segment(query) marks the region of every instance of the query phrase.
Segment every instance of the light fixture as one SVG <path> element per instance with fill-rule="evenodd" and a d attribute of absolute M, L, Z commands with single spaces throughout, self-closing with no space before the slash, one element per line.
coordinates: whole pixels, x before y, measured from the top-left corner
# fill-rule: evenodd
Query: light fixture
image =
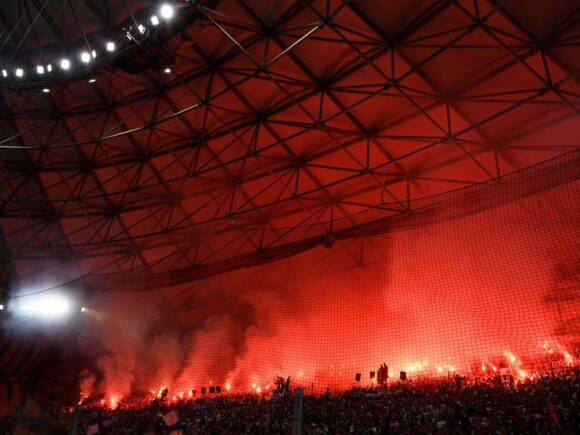
<path fill-rule="evenodd" d="M 43 74 L 45 73 L 45 69 L 44 66 L 40 65 L 38 65 L 37 67 L 36 65 L 36 70 L 37 74 Z"/>
<path fill-rule="evenodd" d="M 171 71 L 171 68 L 168 67 L 164 69 L 164 73 L 168 74 L 171 73 L 172 69 Z"/>
<path fill-rule="evenodd" d="M 81 307 L 81 312 L 85 312 L 88 310 L 84 307 L 85 306 Z"/>
<path fill-rule="evenodd" d="M 23 69 L 21 68 L 17 68 L 15 71 L 16 76 L 19 77 L 23 77 L 24 73 Z"/>
<path fill-rule="evenodd" d="M 90 83 L 95 83 L 96 81 L 96 79 L 94 78 L 92 78 L 87 81 Z"/>
<path fill-rule="evenodd" d="M 4 305 L 2 304 L 0 304 L 0 311 L 4 310 Z"/>
<path fill-rule="evenodd" d="M 160 14 L 162 18 L 168 20 L 172 18 L 174 14 L 174 7 L 168 4 L 163 4 L 160 9 Z"/>
<path fill-rule="evenodd" d="M 51 72 L 52 70 L 52 66 L 51 64 L 47 64 L 46 68 L 48 72 Z"/>
<path fill-rule="evenodd" d="M 49 93 L 50 91 L 50 89 L 46 88 L 42 89 L 42 92 L 45 93 Z"/>
<path fill-rule="evenodd" d="M 159 18 L 155 15 L 154 14 L 151 18 L 151 22 L 153 26 L 155 26 L 159 25 Z"/>
<path fill-rule="evenodd" d="M 143 25 L 139 24 L 138 27 L 139 32 L 142 34 L 144 34 L 146 29 L 145 28 Z"/>
<path fill-rule="evenodd" d="M 68 70 L 70 67 L 70 61 L 67 59 L 62 59 L 60 62 L 60 67 L 64 70 Z"/>
<path fill-rule="evenodd" d="M 4 77 L 8 77 L 8 73 L 6 69 L 2 69 L 2 76 Z"/>
<path fill-rule="evenodd" d="M 112 52 L 115 51 L 115 43 L 111 41 L 108 41 L 106 45 L 106 49 L 108 52 Z"/>
<path fill-rule="evenodd" d="M 63 317 L 67 315 L 71 308 L 71 303 L 63 294 L 34 294 L 24 296 L 15 307 L 16 313 L 24 316 L 36 318 L 54 319 Z"/>
<path fill-rule="evenodd" d="M 84 63 L 89 63 L 91 60 L 91 54 L 88 52 L 83 52 L 80 57 L 81 61 Z"/>
<path fill-rule="evenodd" d="M 91 52 L 91 55 L 94 60 L 97 56 L 97 54 L 96 50 L 93 49 Z"/>

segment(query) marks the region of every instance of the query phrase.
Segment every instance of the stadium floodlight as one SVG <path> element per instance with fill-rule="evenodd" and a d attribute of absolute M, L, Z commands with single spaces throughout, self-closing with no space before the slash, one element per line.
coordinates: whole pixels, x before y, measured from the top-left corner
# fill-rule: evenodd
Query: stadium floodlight
<path fill-rule="evenodd" d="M 38 294 L 25 295 L 19 298 L 16 307 L 15 306 L 16 313 L 24 316 L 43 319 L 54 319 L 64 317 L 70 312 L 71 304 L 67 298 L 61 294 L 55 293 L 36 293 Z"/>
<path fill-rule="evenodd" d="M 36 70 L 37 74 L 40 74 L 41 75 L 45 73 L 45 67 L 41 65 L 37 65 L 39 66 L 36 66 Z"/>
<path fill-rule="evenodd" d="M 15 75 L 18 77 L 23 77 L 24 73 L 23 69 L 21 68 L 17 68 L 15 71 Z"/>
<path fill-rule="evenodd" d="M 156 15 L 152 15 L 154 16 L 151 16 L 151 22 L 153 26 L 155 26 L 159 25 L 160 22 L 158 17 Z"/>
<path fill-rule="evenodd" d="M 108 52 L 112 52 L 115 51 L 115 43 L 111 41 L 110 41 L 106 43 L 106 49 Z"/>
<path fill-rule="evenodd" d="M 70 68 L 71 64 L 69 60 L 67 59 L 62 59 L 60 62 L 60 67 L 64 70 L 68 70 Z"/>
<path fill-rule="evenodd" d="M 170 20 L 173 17 L 174 13 L 174 9 L 172 5 L 168 4 L 163 4 L 160 8 L 159 12 L 160 12 L 161 17 L 166 20 Z"/>
<path fill-rule="evenodd" d="M 88 52 L 83 52 L 80 57 L 81 61 L 84 63 L 89 63 L 91 60 L 91 54 Z"/>

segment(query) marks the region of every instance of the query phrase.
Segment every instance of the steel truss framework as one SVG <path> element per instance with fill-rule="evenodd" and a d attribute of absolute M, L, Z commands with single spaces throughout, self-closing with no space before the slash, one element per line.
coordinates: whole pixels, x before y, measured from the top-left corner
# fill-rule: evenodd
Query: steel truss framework
<path fill-rule="evenodd" d="M 90 48 L 85 45 L 91 38 L 98 36 L 103 38 L 102 43 L 112 38 L 120 26 L 127 28 L 131 26 L 135 27 L 135 20 L 140 19 L 143 12 L 149 12 L 157 2 L 144 0 L 138 2 L 90 0 L 67 1 L 59 0 L 25 0 L 21 1 L 5 0 L 0 5 L 0 58 L 4 67 L 26 64 L 28 60 L 36 59 L 41 61 L 53 54 L 64 55 L 71 54 L 71 44 L 78 44 L 85 49 Z"/>
<path fill-rule="evenodd" d="M 453 0 L 376 1 L 372 0 L 222 0 L 211 5 L 196 2 L 200 19 L 170 41 L 165 48 L 175 58 L 170 75 L 150 70 L 136 76 L 117 70 L 100 73 L 95 84 L 84 81 L 55 85 L 47 95 L 36 89 L 3 89 L 0 145 L 0 226 L 20 274 L 38 273 L 38 265 L 51 259 L 76 259 L 82 272 L 105 274 L 121 272 L 142 278 L 168 271 L 189 269 L 281 249 L 295 242 L 365 222 L 365 211 L 376 210 L 382 218 L 411 212 L 416 199 L 487 181 L 574 149 L 580 145 L 580 62 L 580 6 L 577 1 Z"/>

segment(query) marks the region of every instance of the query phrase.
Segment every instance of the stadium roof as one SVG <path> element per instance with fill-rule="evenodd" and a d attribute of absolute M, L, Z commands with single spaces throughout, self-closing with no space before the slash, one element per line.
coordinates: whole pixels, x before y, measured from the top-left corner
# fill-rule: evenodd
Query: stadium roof
<path fill-rule="evenodd" d="M 331 234 L 375 220 L 410 214 L 417 200 L 501 177 L 577 148 L 580 141 L 579 21 L 580 7 L 577 1 L 416 0 L 394 1 L 354 0 L 238 0 L 175 2 L 175 17 L 154 27 L 149 17 L 158 13 L 159 3 L 150 1 L 102 1 L 13 0 L 0 3 L 0 57 L 8 77 L 0 77 L 2 114 L 0 134 L 0 228 L 6 249 L 20 278 L 36 273 L 52 260 L 78 264 L 78 276 L 92 272 L 95 287 L 118 275 L 139 282 L 170 273 L 178 280 L 188 280 L 197 269 L 211 273 L 255 261 L 265 261 L 305 249 Z M 85 66 L 79 59 L 80 52 L 99 51 Z M 34 68 L 50 64 L 55 71 L 39 73 Z M 72 63 L 67 71 L 58 66 L 64 57 Z M 105 51 L 107 41 L 115 41 L 116 52 Z"/>

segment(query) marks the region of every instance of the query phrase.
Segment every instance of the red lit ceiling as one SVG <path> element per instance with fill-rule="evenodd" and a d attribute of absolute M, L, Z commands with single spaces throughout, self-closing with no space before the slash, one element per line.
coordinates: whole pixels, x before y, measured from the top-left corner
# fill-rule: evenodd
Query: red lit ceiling
<path fill-rule="evenodd" d="M 38 87 L 3 87 L 0 138 L 0 228 L 17 268 L 51 259 L 75 259 L 82 273 L 131 273 L 140 278 L 163 272 L 190 269 L 287 249 L 291 244 L 361 223 L 361 212 L 378 210 L 383 218 L 409 213 L 417 199 L 484 182 L 576 149 L 580 142 L 580 49 L 580 5 L 574 0 L 552 2 L 515 0 L 435 1 L 226 0 L 193 5 L 197 19 L 165 43 L 162 65 L 132 75 L 117 66 L 100 71 L 93 84 L 85 78 L 54 83 L 46 94 Z M 97 27 L 105 25 L 86 0 L 79 3 Z M 47 19 L 43 29 L 51 42 L 58 45 L 58 37 Z M 26 39 L 22 49 L 33 51 L 35 44 Z"/>

